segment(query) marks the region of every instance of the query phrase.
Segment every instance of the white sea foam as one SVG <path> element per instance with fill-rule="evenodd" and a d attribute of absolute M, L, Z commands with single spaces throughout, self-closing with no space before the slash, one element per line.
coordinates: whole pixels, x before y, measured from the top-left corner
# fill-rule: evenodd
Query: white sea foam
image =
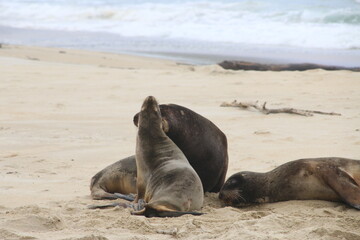
<path fill-rule="evenodd" d="M 103 0 L 84 1 L 74 0 L 48 0 L 36 1 L 14 0 L 12 1 L 0 1 L 0 24 L 7 26 L 36 29 L 102 32 L 107 32 L 130 37 L 148 37 L 165 39 L 191 40 L 211 42 L 245 44 L 255 44 L 312 48 L 335 49 L 349 49 L 360 48 L 360 5 L 358 0 L 330 0 L 326 1 L 318 0 L 289 1 L 281 0 L 238 0 L 214 1 L 210 0 L 176 1 L 153 0 L 149 1 L 125 1 Z"/>

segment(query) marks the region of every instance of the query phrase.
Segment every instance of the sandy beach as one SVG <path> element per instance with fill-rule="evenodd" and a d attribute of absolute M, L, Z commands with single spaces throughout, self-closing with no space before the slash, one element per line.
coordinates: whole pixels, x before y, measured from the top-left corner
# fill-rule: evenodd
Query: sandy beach
<path fill-rule="evenodd" d="M 106 240 L 127 239 L 299 239 L 360 239 L 360 212 L 343 204 L 323 201 L 291 201 L 253 206 L 244 208 L 222 207 L 215 194 L 206 194 L 201 216 L 184 216 L 177 218 L 148 218 L 130 215 L 129 209 L 118 208 L 101 210 L 88 210 L 87 205 L 111 202 L 91 200 L 89 186 L 91 177 L 106 166 L 120 159 L 134 154 L 137 128 L 132 123 L 132 116 L 139 111 L 143 100 L 149 95 L 155 96 L 160 103 L 174 103 L 188 107 L 214 122 L 228 136 L 229 168 L 227 176 L 243 170 L 264 172 L 289 161 L 301 158 L 333 156 L 360 159 L 360 72 L 314 70 L 302 72 L 266 72 L 225 70 L 217 65 L 195 66 L 162 60 L 107 53 L 51 48 L 3 45 L 0 49 L 0 218 L 0 239 Z M 265 115 L 255 111 L 219 107 L 222 102 L 267 100 L 269 108 L 290 107 L 341 113 L 341 116 L 318 115 L 311 117 L 286 114 Z"/>

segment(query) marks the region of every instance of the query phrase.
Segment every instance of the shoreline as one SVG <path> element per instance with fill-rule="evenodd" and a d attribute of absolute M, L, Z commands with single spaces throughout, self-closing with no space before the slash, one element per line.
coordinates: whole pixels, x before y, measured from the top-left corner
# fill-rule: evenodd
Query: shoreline
<path fill-rule="evenodd" d="M 223 61 L 245 61 L 263 64 L 292 64 L 307 63 L 346 67 L 360 67 L 360 49 L 345 50 L 337 49 L 314 49 L 298 48 L 286 46 L 244 45 L 236 44 L 182 40 L 129 37 L 123 37 L 115 34 L 96 32 L 81 32 L 49 30 L 37 30 L 0 26 L 0 43 L 12 45 L 29 45 L 43 47 L 52 47 L 78 49 L 93 51 L 100 51 L 121 54 L 125 54 L 171 60 L 186 64 L 205 65 L 219 63 Z"/>
<path fill-rule="evenodd" d="M 155 96 L 160 104 L 173 103 L 185 106 L 209 119 L 225 133 L 228 141 L 229 165 L 227 178 L 238 171 L 267 172 L 282 164 L 296 159 L 333 156 L 360 159 L 360 133 L 359 129 L 360 113 L 360 73 L 348 71 L 328 71 L 322 70 L 271 72 L 225 70 L 217 65 L 196 66 L 176 63 L 172 61 L 102 52 L 54 48 L 5 45 L 0 51 L 0 149 L 0 179 L 0 239 L 42 239 L 65 240 L 104 239 L 110 240 L 125 239 L 165 240 L 170 238 L 200 240 L 215 239 L 292 239 L 296 240 L 311 239 L 356 239 L 360 238 L 359 221 L 359 211 L 342 203 L 312 200 L 308 201 L 290 201 L 237 208 L 221 206 L 216 193 L 206 193 L 201 216 L 184 215 L 178 218 L 148 218 L 131 215 L 129 209 L 118 208 L 99 210 L 89 210 L 86 206 L 114 202 L 91 200 L 89 186 L 91 177 L 108 165 L 134 154 L 137 130 L 132 121 L 134 114 L 140 110 L 142 101 L 149 95 Z M 274 114 L 266 115 L 256 111 L 220 107 L 220 103 L 235 100 L 247 102 L 256 101 L 267 102 L 268 108 L 289 107 L 341 113 L 341 116 L 319 115 L 308 117 L 286 114 Z"/>

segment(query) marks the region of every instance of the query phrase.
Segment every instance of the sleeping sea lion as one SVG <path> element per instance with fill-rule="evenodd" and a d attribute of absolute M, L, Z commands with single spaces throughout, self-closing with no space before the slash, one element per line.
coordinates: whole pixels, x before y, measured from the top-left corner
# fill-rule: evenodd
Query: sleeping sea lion
<path fill-rule="evenodd" d="M 302 159 L 289 162 L 282 165 L 266 173 L 246 172 L 240 172 L 233 175 L 226 181 L 220 192 L 219 197 L 226 205 L 235 206 L 242 206 L 254 203 L 267 203 L 291 200 L 322 200 L 344 202 L 357 209 L 360 209 L 360 160 L 356 160 L 343 158 L 329 157 L 327 158 L 322 158 Z"/>

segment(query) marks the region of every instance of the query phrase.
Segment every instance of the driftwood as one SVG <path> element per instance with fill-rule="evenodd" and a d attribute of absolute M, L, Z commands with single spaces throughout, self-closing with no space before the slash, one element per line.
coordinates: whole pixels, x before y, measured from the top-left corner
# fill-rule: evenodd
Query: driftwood
<path fill-rule="evenodd" d="M 267 102 L 265 102 L 261 105 L 259 105 L 257 100 L 255 103 L 251 103 L 237 102 L 235 99 L 233 102 L 229 103 L 225 103 L 225 102 L 220 105 L 222 107 L 237 107 L 243 109 L 253 108 L 261 112 L 261 113 L 268 114 L 284 113 L 295 114 L 305 116 L 312 116 L 315 114 L 332 115 L 341 116 L 341 114 L 332 112 L 326 112 L 318 111 L 306 110 L 291 108 L 286 108 L 270 109 L 266 108 L 266 106 Z"/>
<path fill-rule="evenodd" d="M 218 64 L 225 69 L 240 70 L 244 70 L 267 71 L 304 71 L 314 69 L 322 69 L 331 71 L 336 70 L 345 70 L 356 71 L 356 72 L 360 71 L 360 67 L 354 67 L 350 68 L 337 66 L 333 66 L 314 64 L 307 63 L 299 64 L 263 64 L 250 62 L 240 61 L 224 61 Z"/>

